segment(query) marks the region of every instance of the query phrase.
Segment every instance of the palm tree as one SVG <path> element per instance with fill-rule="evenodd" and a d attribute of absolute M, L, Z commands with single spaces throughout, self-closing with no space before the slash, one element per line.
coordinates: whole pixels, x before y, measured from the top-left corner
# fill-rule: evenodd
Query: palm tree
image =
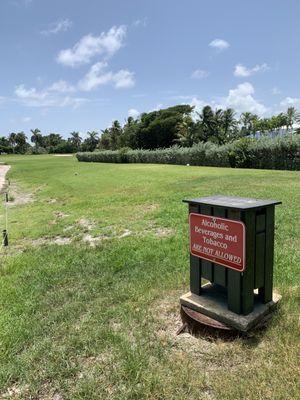
<path fill-rule="evenodd" d="M 296 109 L 295 107 L 290 107 L 287 109 L 286 116 L 286 129 L 288 130 L 292 128 L 294 123 L 298 121 L 299 121 L 299 114 Z"/>
<path fill-rule="evenodd" d="M 69 134 L 73 137 L 71 137 L 71 143 L 77 148 L 75 149 L 79 149 L 80 145 L 81 145 L 82 139 L 79 132 L 74 131 Z"/>
<path fill-rule="evenodd" d="M 28 146 L 27 141 L 26 143 L 27 138 L 24 132 L 23 131 L 16 133 L 16 140 L 15 138 L 17 150 L 18 153 L 25 153 L 26 149 Z"/>
<path fill-rule="evenodd" d="M 174 141 L 176 143 L 184 147 L 188 147 L 192 146 L 194 140 L 192 132 L 191 125 L 189 122 L 188 118 L 183 118 L 183 120 L 176 125 L 176 137 Z"/>
<path fill-rule="evenodd" d="M 9 141 L 9 143 L 11 146 L 14 154 L 14 150 L 16 143 L 17 134 L 13 132 L 11 133 L 10 134 L 8 139 Z"/>
<path fill-rule="evenodd" d="M 118 149 L 119 145 L 120 138 L 122 134 L 122 128 L 118 120 L 114 120 L 116 121 L 113 121 L 112 126 L 109 128 L 110 134 L 111 149 L 114 150 Z"/>
<path fill-rule="evenodd" d="M 89 150 L 90 151 L 94 151 L 97 146 L 99 140 L 98 133 L 99 132 L 93 131 L 89 131 L 87 132 L 88 138 L 86 140 Z"/>
<path fill-rule="evenodd" d="M 240 117 L 239 124 L 240 122 L 241 128 L 241 135 L 244 136 L 255 133 L 258 128 L 259 122 L 259 118 L 257 115 L 253 114 L 250 112 L 243 112 Z"/>
<path fill-rule="evenodd" d="M 37 129 L 31 129 L 32 134 L 31 138 L 31 142 L 34 143 L 36 148 L 39 146 L 37 145 L 42 145 L 42 137 L 41 132 L 40 130 L 36 128 Z"/>
<path fill-rule="evenodd" d="M 223 134 L 221 140 L 223 143 L 227 141 L 231 135 L 233 136 L 236 132 L 237 125 L 237 121 L 235 118 L 235 112 L 232 108 L 228 108 L 222 112 L 222 116 L 221 121 Z"/>
<path fill-rule="evenodd" d="M 210 137 L 214 135 L 216 124 L 215 114 L 214 113 L 211 107 L 207 105 L 207 106 L 203 107 L 202 111 L 201 113 L 197 113 L 200 119 L 200 124 L 202 127 L 203 136 L 204 141 L 207 141 Z"/>

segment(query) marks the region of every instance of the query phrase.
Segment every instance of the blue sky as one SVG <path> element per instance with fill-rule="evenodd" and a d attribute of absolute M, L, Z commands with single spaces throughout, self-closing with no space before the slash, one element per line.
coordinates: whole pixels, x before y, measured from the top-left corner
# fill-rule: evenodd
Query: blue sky
<path fill-rule="evenodd" d="M 122 122 L 130 115 L 136 116 L 141 112 L 177 104 L 187 103 L 199 108 L 208 103 L 215 107 L 233 107 L 239 112 L 247 110 L 266 116 L 285 109 L 290 105 L 300 109 L 300 27 L 299 23 L 300 5 L 299 0 L 254 0 L 250 1 L 230 0 L 207 1 L 195 0 L 106 0 L 0 0 L 0 55 L 1 74 L 0 97 L 0 135 L 22 130 L 29 134 L 31 128 L 40 128 L 43 133 L 58 132 L 65 136 L 73 130 L 82 132 L 105 129 L 115 118 Z"/>

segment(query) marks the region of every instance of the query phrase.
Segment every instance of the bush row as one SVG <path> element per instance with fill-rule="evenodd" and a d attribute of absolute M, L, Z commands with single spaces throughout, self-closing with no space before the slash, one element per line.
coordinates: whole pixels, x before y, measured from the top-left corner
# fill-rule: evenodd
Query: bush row
<path fill-rule="evenodd" d="M 273 139 L 269 138 L 254 139 L 248 138 L 243 138 L 229 144 L 219 146 L 209 142 L 205 143 L 200 143 L 189 148 L 175 146 L 167 149 L 147 150 L 133 150 L 124 148 L 117 151 L 108 151 L 82 152 L 77 154 L 77 160 L 85 162 L 122 163 L 149 163 L 172 164 L 185 164 L 201 166 L 217 166 L 222 167 L 245 168 L 279 169 L 288 170 L 300 170 L 300 135 L 294 134 Z"/>

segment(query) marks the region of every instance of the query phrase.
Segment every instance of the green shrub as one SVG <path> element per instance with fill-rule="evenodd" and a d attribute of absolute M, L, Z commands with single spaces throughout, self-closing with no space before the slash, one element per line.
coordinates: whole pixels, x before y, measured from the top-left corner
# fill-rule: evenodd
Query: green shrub
<path fill-rule="evenodd" d="M 27 150 L 26 154 L 30 154 L 37 155 L 47 154 L 47 150 L 45 148 L 38 146 L 33 146 L 35 147 L 31 147 Z"/>
<path fill-rule="evenodd" d="M 200 143 L 192 147 L 183 147 L 175 146 L 170 148 L 153 150 L 131 150 L 127 148 L 123 148 L 117 151 L 108 150 L 93 152 L 82 152 L 77 154 L 77 160 L 85 162 L 124 163 L 150 163 L 205 166 L 216 166 L 223 167 L 244 168 L 279 169 L 296 170 L 300 170 L 300 136 L 296 134 L 293 134 L 273 139 L 269 138 L 254 139 L 248 138 L 243 138 L 229 144 L 219 146 L 210 142 L 204 143 Z"/>

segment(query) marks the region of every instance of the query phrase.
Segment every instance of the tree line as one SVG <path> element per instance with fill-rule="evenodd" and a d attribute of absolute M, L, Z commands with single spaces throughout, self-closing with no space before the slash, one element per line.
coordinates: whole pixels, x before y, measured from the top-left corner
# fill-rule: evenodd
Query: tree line
<path fill-rule="evenodd" d="M 291 131 L 295 123 L 300 121 L 300 115 L 294 107 L 289 107 L 285 113 L 281 113 L 267 118 L 262 118 L 250 112 L 243 112 L 238 119 L 233 108 L 213 110 L 210 106 L 204 106 L 201 112 L 196 112 L 192 106 L 186 105 L 179 105 L 142 114 L 138 118 L 128 117 L 123 126 L 118 120 L 114 121 L 110 127 L 102 130 L 100 134 L 95 131 L 88 132 L 84 141 L 78 131 L 71 132 L 68 138 L 64 139 L 60 134 L 54 133 L 43 135 L 39 129 L 32 129 L 29 138 L 22 132 L 12 132 L 6 137 L 0 137 L 0 153 L 29 153 L 33 154 L 54 153 L 74 153 L 79 151 L 110 150 L 115 150 L 123 148 L 140 149 L 154 149 L 171 147 L 177 144 L 183 147 L 190 147 L 200 142 L 212 142 L 220 145 L 231 142 L 239 138 L 250 136 L 258 132 L 266 134 L 284 129 Z"/>

